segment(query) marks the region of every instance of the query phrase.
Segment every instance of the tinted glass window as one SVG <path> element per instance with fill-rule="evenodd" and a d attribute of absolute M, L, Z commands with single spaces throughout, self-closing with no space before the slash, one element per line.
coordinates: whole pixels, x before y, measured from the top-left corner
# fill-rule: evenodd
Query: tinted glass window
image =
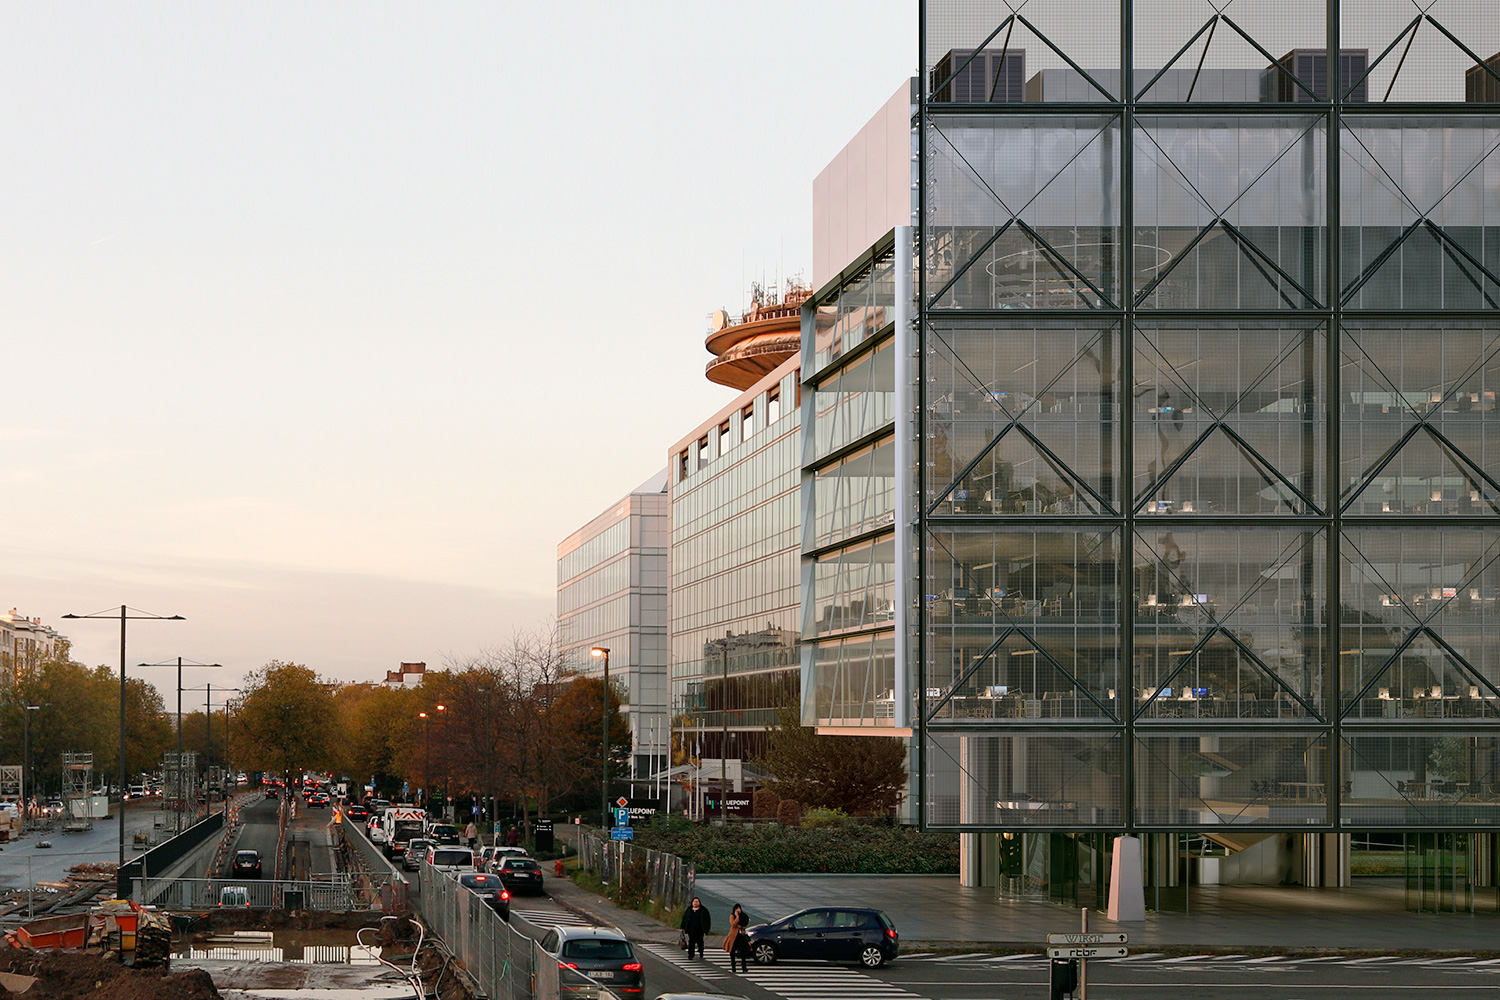
<path fill-rule="evenodd" d="M 829 925 L 829 911 L 815 910 L 798 916 L 792 919 L 790 923 L 791 928 L 795 930 L 806 930 L 824 927 Z"/>
<path fill-rule="evenodd" d="M 508 870 L 515 871 L 533 871 L 538 870 L 538 866 L 534 860 L 528 859 L 511 859 L 506 862 L 505 866 Z"/>
<path fill-rule="evenodd" d="M 626 941 L 617 939 L 578 939 L 565 942 L 563 956 L 567 958 L 585 960 L 626 960 L 634 957 L 630 944 Z"/>
<path fill-rule="evenodd" d="M 465 850 L 453 850 L 441 849 L 434 852 L 432 862 L 436 865 L 472 865 L 472 852 Z"/>
<path fill-rule="evenodd" d="M 459 879 L 461 884 L 468 887 L 482 887 L 489 886 L 494 884 L 489 876 L 481 874 L 462 874 Z"/>
<path fill-rule="evenodd" d="M 866 914 L 855 911 L 834 911 L 832 915 L 831 926 L 838 928 L 863 928 L 869 926 L 872 919 Z"/>

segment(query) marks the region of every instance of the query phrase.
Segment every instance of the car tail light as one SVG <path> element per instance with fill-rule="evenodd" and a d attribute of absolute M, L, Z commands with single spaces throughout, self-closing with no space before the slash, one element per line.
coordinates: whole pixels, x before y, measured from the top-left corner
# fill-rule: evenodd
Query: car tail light
<path fill-rule="evenodd" d="M 499 897 L 503 900 L 508 900 L 511 898 L 508 890 L 502 890 Z"/>
<path fill-rule="evenodd" d="M 559 969 L 566 969 L 577 970 L 577 965 L 573 963 L 569 963 L 559 962 Z"/>
<path fill-rule="evenodd" d="M 892 939 L 896 939 L 897 933 L 895 929 L 888 928 L 886 931 L 887 936 Z"/>
<path fill-rule="evenodd" d="M 622 967 L 623 971 L 632 972 L 641 972 L 643 967 L 640 962 L 632 962 L 626 964 Z"/>

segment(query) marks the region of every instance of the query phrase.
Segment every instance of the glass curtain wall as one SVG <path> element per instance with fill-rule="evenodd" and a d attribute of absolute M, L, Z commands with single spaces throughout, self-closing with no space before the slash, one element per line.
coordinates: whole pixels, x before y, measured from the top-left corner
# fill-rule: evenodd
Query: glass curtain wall
<path fill-rule="evenodd" d="M 671 495 L 670 619 L 673 764 L 684 765 L 707 759 L 752 760 L 762 754 L 779 710 L 795 702 L 800 682 L 799 574 L 801 409 L 778 401 L 795 401 L 800 377 L 794 365 L 776 381 L 742 395 L 718 429 L 673 457 Z"/>
<path fill-rule="evenodd" d="M 1487 3 L 1445 0 L 1423 9 L 1389 0 L 1318 3 L 1246 0 L 1229 10 L 1204 0 L 1111 0 L 1014 5 L 928 0 L 922 6 L 923 99 L 918 112 L 918 365 L 914 475 L 918 514 L 915 689 L 925 823 L 938 828 L 1133 831 L 1249 826 L 1268 831 L 1494 828 L 1500 823 L 1500 415 L 1500 107 L 1489 84 L 1500 79 L 1500 21 Z M 950 85 L 973 64 L 1002 76 L 1007 53 L 1024 53 L 1026 87 Z"/>
<path fill-rule="evenodd" d="M 907 726 L 906 711 L 898 711 L 898 605 L 901 599 L 899 573 L 909 560 L 898 559 L 897 512 L 897 253 L 910 257 L 910 229 L 904 226 L 875 245 L 803 306 L 803 356 L 812 360 L 803 382 L 802 724 L 841 730 L 868 728 L 871 736 Z"/>

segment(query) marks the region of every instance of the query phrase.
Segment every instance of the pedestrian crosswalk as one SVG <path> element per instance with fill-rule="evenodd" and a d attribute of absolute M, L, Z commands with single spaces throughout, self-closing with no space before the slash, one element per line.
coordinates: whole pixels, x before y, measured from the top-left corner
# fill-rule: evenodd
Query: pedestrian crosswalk
<path fill-rule="evenodd" d="M 518 917 L 539 928 L 549 928 L 559 926 L 592 926 L 592 921 L 566 910 L 512 907 L 511 912 L 512 917 Z"/>
<path fill-rule="evenodd" d="M 710 945 L 703 958 L 688 959 L 684 952 L 665 945 L 641 945 L 653 954 L 706 981 L 714 982 L 729 979 L 733 974 L 787 1000 L 921 1000 L 918 994 L 874 978 L 850 967 L 817 962 L 795 963 L 780 962 L 770 965 L 750 964 L 748 972 L 730 973 L 728 954 Z"/>
<path fill-rule="evenodd" d="M 1248 956 L 1244 954 L 1216 954 L 1170 955 L 1158 952 L 1135 952 L 1124 958 L 1108 960 L 1110 964 L 1127 964 L 1182 968 L 1225 967 L 1261 968 L 1316 964 L 1358 967 L 1409 966 L 1441 967 L 1450 969 L 1471 968 L 1493 969 L 1500 964 L 1500 959 L 1475 956 L 1422 956 L 1286 955 Z M 1044 965 L 1049 961 L 1045 954 L 1039 952 L 998 955 L 920 953 L 901 957 L 900 963 L 938 964 L 974 969 L 1038 965 Z"/>

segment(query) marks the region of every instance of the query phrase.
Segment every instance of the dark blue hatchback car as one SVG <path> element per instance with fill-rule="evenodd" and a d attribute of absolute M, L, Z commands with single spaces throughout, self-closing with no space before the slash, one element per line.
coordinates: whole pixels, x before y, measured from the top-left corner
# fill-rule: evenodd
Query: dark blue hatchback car
<path fill-rule="evenodd" d="M 899 936 L 890 918 L 880 910 L 867 908 L 829 907 L 802 910 L 775 921 L 750 927 L 748 933 L 752 954 L 759 964 L 769 964 L 781 959 L 821 959 L 837 962 L 856 962 L 866 967 L 875 968 L 895 959 L 899 950 Z"/>

